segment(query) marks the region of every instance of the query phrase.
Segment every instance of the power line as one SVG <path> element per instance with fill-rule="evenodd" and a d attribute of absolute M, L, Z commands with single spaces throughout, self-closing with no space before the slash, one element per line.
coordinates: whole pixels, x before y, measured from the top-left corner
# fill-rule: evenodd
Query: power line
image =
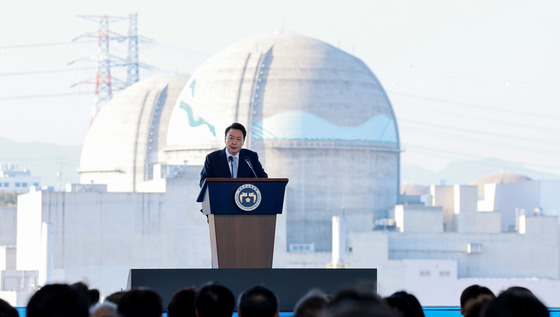
<path fill-rule="evenodd" d="M 549 140 L 532 138 L 527 137 L 523 136 L 514 136 L 510 134 L 501 133 L 495 132 L 490 132 L 472 129 L 461 128 L 454 126 L 443 125 L 434 123 L 430 123 L 418 121 L 401 120 L 402 119 L 398 121 L 406 124 L 404 125 L 418 125 L 422 128 L 433 128 L 442 130 L 447 133 L 462 132 L 478 135 L 482 137 L 486 137 L 490 136 L 496 138 L 504 139 L 508 141 L 512 139 L 525 141 L 534 144 L 539 143 L 548 146 L 556 147 L 560 148 L 560 144 L 551 143 Z M 560 130 L 553 132 L 560 132 Z"/>
<path fill-rule="evenodd" d="M 8 162 L 17 162 L 17 165 L 20 166 L 22 165 L 38 167 L 43 166 L 50 166 L 54 164 L 60 163 L 60 160 L 56 159 L 40 161 L 36 160 L 18 159 L 1 159 L 1 162 L 5 163 Z M 81 160 L 78 159 L 74 160 L 68 160 L 64 161 L 64 164 L 69 165 L 78 166 L 80 165 L 80 161 Z"/>
<path fill-rule="evenodd" d="M 531 116 L 535 117 L 551 119 L 551 115 L 520 111 L 507 109 L 503 109 L 485 106 L 473 105 L 475 104 L 461 102 L 446 100 L 445 99 L 423 96 L 395 91 L 387 90 L 392 94 L 399 95 L 420 100 L 433 101 L 433 102 L 442 103 L 449 105 L 450 104 L 463 107 L 485 110 L 503 113 L 508 113 L 526 116 Z"/>
<path fill-rule="evenodd" d="M 181 47 L 171 44 L 161 42 L 157 41 L 154 41 L 155 46 L 151 49 L 161 52 L 165 54 L 172 55 L 183 58 L 185 58 L 185 55 L 196 56 L 200 59 L 204 59 L 205 60 L 213 56 L 214 54 L 207 53 L 203 52 L 193 49 Z"/>
<path fill-rule="evenodd" d="M 55 73 L 73 72 L 80 71 L 88 71 L 93 69 L 97 69 L 94 67 L 82 67 L 84 68 L 63 69 L 52 69 L 50 70 L 32 71 L 12 72 L 8 73 L 0 73 L 0 76 L 10 76 L 29 75 L 37 75 Z"/>
<path fill-rule="evenodd" d="M 0 46 L 0 49 L 13 49 L 28 48 L 45 47 L 50 46 L 54 46 L 73 45 L 80 44 L 82 43 L 72 42 L 53 42 L 49 43 L 38 43 L 26 44 L 10 45 L 6 45 Z M 92 42 L 93 44 L 93 41 L 89 41 Z"/>
<path fill-rule="evenodd" d="M 544 85 L 549 91 L 557 92 L 556 86 L 560 84 L 560 82 L 550 82 L 546 84 L 531 82 L 515 79 L 485 75 L 470 73 L 465 73 L 461 72 L 444 70 L 410 64 L 405 64 L 387 61 L 385 60 L 380 61 L 378 58 L 368 58 L 376 61 L 370 64 L 375 64 L 375 68 L 371 68 L 374 70 L 381 68 L 385 68 L 390 71 L 404 73 L 413 73 L 413 75 L 422 76 L 426 77 L 432 80 L 448 83 L 450 80 L 462 81 L 463 83 L 484 82 L 491 82 L 501 84 L 505 83 L 514 84 L 542 89 Z"/>
<path fill-rule="evenodd" d="M 69 97 L 69 96 L 86 95 L 91 94 L 91 92 L 76 92 L 74 93 L 61 93 L 49 94 L 27 95 L 3 96 L 0 96 L 0 100 L 11 100 L 30 99 L 48 98 Z"/>
<path fill-rule="evenodd" d="M 496 126 L 501 125 L 506 128 L 501 130 L 511 130 L 511 126 L 515 126 L 516 130 L 525 129 L 532 131 L 552 133 L 556 134 L 560 132 L 560 128 L 552 128 L 546 127 L 541 124 L 536 126 L 519 122 L 513 122 L 505 120 L 498 119 L 494 117 L 488 117 L 465 114 L 460 114 L 461 119 L 466 119 L 471 120 L 467 122 L 471 127 L 473 124 L 487 123 L 492 126 Z M 398 116 L 398 122 L 405 122 L 408 120 L 403 116 Z M 437 126 L 437 123 L 431 123 L 423 122 L 428 126 Z M 452 131 L 456 130 L 457 125 L 447 127 Z M 446 121 L 448 122 L 452 120 L 446 120 L 440 119 L 436 121 L 438 122 Z M 448 114 L 452 116 L 456 119 L 457 114 Z M 453 122 L 456 124 L 459 122 L 455 121 Z M 448 115 L 443 113 L 443 115 Z"/>
<path fill-rule="evenodd" d="M 406 147 L 411 147 L 416 149 L 416 151 L 420 152 L 425 151 L 423 152 L 436 155 L 439 159 L 443 154 L 450 158 L 469 158 L 490 160 L 494 160 L 497 158 L 483 155 L 479 155 L 470 153 L 465 153 L 445 150 L 438 148 L 432 148 L 419 145 L 413 145 L 407 144 Z M 524 165 L 528 165 L 539 168 L 558 171 L 556 172 L 560 174 L 560 170 L 558 166 L 548 165 L 539 163 L 537 164 L 523 161 L 515 160 L 502 160 L 505 162 L 514 163 Z"/>
<path fill-rule="evenodd" d="M 529 153 L 545 155 L 551 157 L 560 155 L 560 151 L 549 150 L 545 150 L 531 146 L 526 145 L 521 148 L 517 145 L 510 142 L 491 140 L 487 138 L 481 137 L 476 137 L 460 135 L 456 133 L 451 132 L 443 133 L 435 131 L 431 131 L 426 129 L 420 128 L 412 128 L 413 131 L 418 134 L 422 134 L 430 136 L 435 136 L 441 139 L 446 139 L 464 142 L 467 143 L 491 146 L 493 149 L 510 150 L 526 153 L 529 152 Z"/>

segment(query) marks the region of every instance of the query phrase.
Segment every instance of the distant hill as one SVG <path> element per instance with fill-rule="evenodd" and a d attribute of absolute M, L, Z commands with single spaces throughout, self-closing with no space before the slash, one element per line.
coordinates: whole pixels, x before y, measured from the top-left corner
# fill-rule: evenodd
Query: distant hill
<path fill-rule="evenodd" d="M 475 161 L 453 161 L 444 168 L 435 172 L 412 165 L 401 165 L 401 178 L 402 182 L 426 185 L 445 183 L 449 185 L 456 184 L 469 184 L 473 181 L 483 176 L 495 173 L 506 172 L 514 173 L 524 175 L 534 179 L 560 179 L 560 175 L 556 175 L 533 170 L 525 167 L 521 165 L 513 164 L 509 162 L 497 160 L 479 160 Z"/>
<path fill-rule="evenodd" d="M 58 189 L 60 184 L 63 189 L 67 183 L 77 183 L 79 180 L 78 170 L 81 152 L 81 146 L 65 146 L 36 142 L 18 142 L 10 140 L 4 138 L 0 138 L 0 164 L 13 164 L 21 169 L 26 168 L 30 170 L 32 176 L 36 176 L 40 178 L 41 186 L 53 186 Z M 56 174 L 61 172 L 60 176 Z"/>

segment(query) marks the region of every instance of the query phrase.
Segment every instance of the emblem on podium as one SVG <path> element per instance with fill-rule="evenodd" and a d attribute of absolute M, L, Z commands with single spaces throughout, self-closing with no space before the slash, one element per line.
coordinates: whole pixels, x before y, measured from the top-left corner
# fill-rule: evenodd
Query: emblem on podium
<path fill-rule="evenodd" d="M 239 187 L 236 191 L 234 197 L 237 207 L 244 211 L 252 211 L 256 209 L 260 205 L 261 199 L 261 193 L 259 189 L 255 186 L 251 184 L 244 184 Z"/>

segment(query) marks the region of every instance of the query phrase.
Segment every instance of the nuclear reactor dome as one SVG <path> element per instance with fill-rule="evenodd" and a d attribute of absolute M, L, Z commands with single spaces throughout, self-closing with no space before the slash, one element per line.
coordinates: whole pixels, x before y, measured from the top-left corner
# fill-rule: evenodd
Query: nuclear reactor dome
<path fill-rule="evenodd" d="M 80 184 L 107 184 L 109 191 L 134 191 L 138 183 L 152 178 L 153 166 L 160 161 L 164 160 L 162 148 L 166 146 L 168 121 L 178 96 L 188 80 L 188 76 L 174 75 L 156 77 L 138 82 L 125 89 L 114 97 L 107 105 L 103 107 L 90 126 L 82 148 L 80 164 Z"/>
<path fill-rule="evenodd" d="M 481 185 L 494 183 L 498 184 L 505 183 L 519 182 L 532 180 L 530 178 L 524 175 L 513 173 L 502 172 L 500 173 L 495 173 L 484 176 L 477 179 L 472 182 L 471 181 L 471 185 Z"/>
<path fill-rule="evenodd" d="M 422 185 L 418 184 L 401 184 L 400 187 L 400 193 L 401 195 L 414 196 L 418 196 L 427 195 L 429 192 L 429 186 Z"/>
<path fill-rule="evenodd" d="M 223 131 L 232 121 L 239 121 L 248 125 L 250 137 L 247 141 L 292 140 L 319 141 L 328 146 L 334 141 L 353 141 L 373 143 L 382 148 L 399 149 L 398 135 L 392 107 L 382 87 L 374 75 L 361 60 L 326 43 L 302 36 L 281 34 L 255 37 L 235 43 L 213 57 L 196 71 L 181 94 L 170 121 L 168 141 L 171 150 L 194 150 L 198 148 L 222 147 Z"/>
<path fill-rule="evenodd" d="M 253 37 L 233 44 L 211 58 L 198 69 L 188 81 L 176 104 L 169 122 L 166 154 L 170 164 L 178 164 L 187 160 L 188 164 L 201 165 L 207 152 L 224 147 L 224 128 L 233 122 L 241 122 L 248 130 L 245 146 L 256 151 L 270 177 L 288 177 L 289 181 L 284 208 L 287 228 L 287 248 L 291 251 L 330 251 L 331 217 L 337 215 L 345 215 L 347 229 L 353 231 L 373 230 L 375 220 L 386 217 L 388 208 L 397 202 L 399 187 L 399 139 L 396 121 L 392 107 L 384 90 L 375 76 L 361 60 L 322 41 L 298 35 L 279 34 Z"/>

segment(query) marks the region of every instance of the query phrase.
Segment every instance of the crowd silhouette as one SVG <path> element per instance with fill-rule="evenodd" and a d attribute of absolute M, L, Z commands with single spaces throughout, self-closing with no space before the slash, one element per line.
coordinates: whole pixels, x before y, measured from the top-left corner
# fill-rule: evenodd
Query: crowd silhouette
<path fill-rule="evenodd" d="M 140 288 L 112 293 L 101 301 L 99 291 L 90 288 L 85 284 L 80 282 L 73 284 L 49 284 L 42 287 L 33 294 L 26 307 L 26 316 L 31 317 L 160 317 L 166 312 L 168 317 L 231 317 L 237 309 L 238 317 L 279 317 L 279 299 L 273 290 L 261 285 L 257 285 L 242 292 L 236 300 L 231 290 L 226 286 L 211 282 L 199 288 L 187 287 L 177 291 L 165 308 L 161 296 L 153 290 Z M 400 291 L 384 298 L 374 292 L 365 292 L 352 289 L 343 289 L 334 294 L 326 294 L 318 289 L 312 289 L 298 301 L 293 310 L 293 317 L 425 317 L 420 301 L 413 295 L 405 291 Z M 460 297 L 460 313 L 465 317 L 533 317 L 550 316 L 549 310 L 529 289 L 521 287 L 511 287 L 501 292 L 496 296 L 489 288 L 479 285 L 471 285 L 464 290 Z M 18 310 L 0 298 L 0 317 L 19 317 Z"/>

